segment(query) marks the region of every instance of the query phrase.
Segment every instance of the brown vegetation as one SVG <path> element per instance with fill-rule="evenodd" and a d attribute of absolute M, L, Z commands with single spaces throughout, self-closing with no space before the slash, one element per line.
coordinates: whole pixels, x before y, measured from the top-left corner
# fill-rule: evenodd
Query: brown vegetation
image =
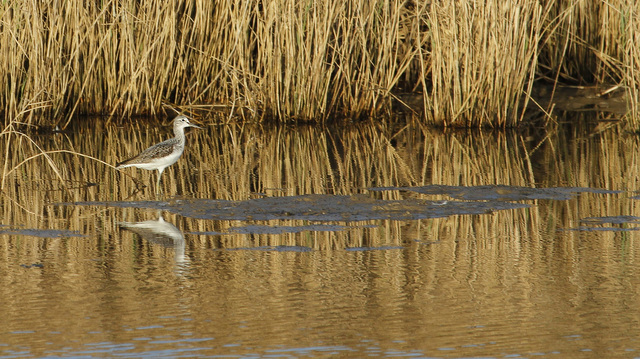
<path fill-rule="evenodd" d="M 48 2 L 19 0 L 0 3 L 0 103 L 6 124 L 14 120 L 32 124 L 67 124 L 75 114 L 96 114 L 125 116 L 157 113 L 164 101 L 186 106 L 205 106 L 248 117 L 322 121 L 332 118 L 351 118 L 386 115 L 401 93 L 421 93 L 424 112 L 417 114 L 427 123 L 448 126 L 511 126 L 520 122 L 535 80 L 559 81 L 572 84 L 599 83 L 621 84 L 626 88 L 634 115 L 637 119 L 640 63 L 639 0 L 585 1 L 522 1 L 515 3 L 496 0 L 471 2 L 370 0 L 354 2 L 334 1 L 185 1 L 141 2 L 132 0 L 95 2 L 53 0 Z"/>

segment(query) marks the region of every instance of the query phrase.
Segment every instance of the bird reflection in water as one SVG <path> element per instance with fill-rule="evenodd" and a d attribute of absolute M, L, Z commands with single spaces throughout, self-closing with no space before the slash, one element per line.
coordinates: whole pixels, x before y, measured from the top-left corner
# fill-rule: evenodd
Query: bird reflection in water
<path fill-rule="evenodd" d="M 135 233 L 147 241 L 165 247 L 174 249 L 174 258 L 177 265 L 183 266 L 189 262 L 188 258 L 185 254 L 185 239 L 181 231 L 171 223 L 165 221 L 159 210 L 157 220 L 150 220 L 139 222 L 119 222 L 120 227 Z"/>

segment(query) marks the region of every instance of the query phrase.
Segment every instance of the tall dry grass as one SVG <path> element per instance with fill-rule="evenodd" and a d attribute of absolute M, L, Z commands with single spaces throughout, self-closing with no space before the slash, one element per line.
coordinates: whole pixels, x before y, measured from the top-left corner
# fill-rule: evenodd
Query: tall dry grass
<path fill-rule="evenodd" d="M 631 116 L 636 126 L 640 123 L 640 29 L 640 1 L 628 0 L 628 5 L 624 13 L 625 32 L 624 41 L 624 74 L 623 81 L 628 89 L 631 112 Z"/>
<path fill-rule="evenodd" d="M 428 52 L 422 55 L 421 62 L 431 68 L 426 72 L 423 86 L 426 90 L 425 103 L 431 122 L 442 125 L 465 126 L 511 126 L 520 121 L 527 99 L 525 93 L 530 92 L 537 64 L 538 47 L 544 30 L 545 10 L 538 1 L 510 2 L 447 2 L 433 1 L 424 24 L 430 28 Z"/>
<path fill-rule="evenodd" d="M 123 114 L 156 113 L 163 100 L 187 105 L 218 103 L 233 108 L 247 109 L 252 113 L 265 113 L 283 118 L 323 119 L 336 112 L 351 115 L 374 111 L 397 82 L 411 60 L 411 50 L 402 49 L 402 39 L 410 36 L 403 34 L 400 20 L 406 11 L 403 3 L 391 1 L 348 4 L 341 2 L 282 1 L 266 4 L 251 1 L 195 2 L 172 1 L 144 4 L 134 1 L 107 1 L 99 5 L 79 1 L 51 2 L 18 1 L 0 4 L 3 74 L 9 81 L 1 85 L 2 105 L 9 120 L 35 104 L 45 104 L 48 111 L 28 111 L 27 121 L 35 123 L 47 120 L 35 116 L 44 112 L 56 121 L 66 123 L 73 114 Z M 399 51 L 404 51 L 401 58 L 395 58 Z"/>
<path fill-rule="evenodd" d="M 549 79 L 577 84 L 594 83 L 610 83 L 614 84 L 620 82 L 624 74 L 622 67 L 625 54 L 625 39 L 632 33 L 636 31 L 631 25 L 629 16 L 637 9 L 637 4 L 627 0 L 606 1 L 548 1 L 548 8 L 547 37 L 540 52 L 540 62 L 545 65 L 540 69 L 541 75 Z"/>
<path fill-rule="evenodd" d="M 549 81 L 575 85 L 594 84 L 607 84 L 613 86 L 622 86 L 626 89 L 630 111 L 629 117 L 636 126 L 640 117 L 637 105 L 640 86 L 637 75 L 640 71 L 640 48 L 637 44 L 640 25 L 638 21 L 640 0 L 615 0 L 613 1 L 547 1 L 549 12 L 547 16 L 545 38 L 538 59 L 539 64 L 538 71 L 540 77 Z"/>
<path fill-rule="evenodd" d="M 493 0 L 481 2 L 374 0 L 354 2 L 277 0 L 272 2 L 225 0 L 219 2 L 174 0 L 148 3 L 130 0 L 97 2 L 20 0 L 0 3 L 0 79 L 0 104 L 6 122 L 18 121 L 30 124 L 54 123 L 66 125 L 75 114 L 96 114 L 124 116 L 157 113 L 163 101 L 188 106 L 216 106 L 232 114 L 285 121 L 293 119 L 323 121 L 334 118 L 388 115 L 397 94 L 405 91 L 422 95 L 424 105 L 423 122 L 446 126 L 510 126 L 520 122 L 534 80 L 538 77 L 556 80 L 623 82 L 637 94 L 637 12 L 638 0 L 586 1 L 523 1 L 516 3 Z"/>

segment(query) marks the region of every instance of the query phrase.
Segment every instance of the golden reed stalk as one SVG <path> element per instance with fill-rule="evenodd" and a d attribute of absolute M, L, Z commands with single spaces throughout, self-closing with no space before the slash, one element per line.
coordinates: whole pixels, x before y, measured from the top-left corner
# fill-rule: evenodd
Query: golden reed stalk
<path fill-rule="evenodd" d="M 639 90 L 638 0 L 574 1 L 432 1 L 365 0 L 356 2 L 279 0 L 270 2 L 229 0 L 215 2 L 174 0 L 147 3 L 131 0 L 94 2 L 53 0 L 46 2 L 19 0 L 0 3 L 0 104 L 6 124 L 15 120 L 30 124 L 67 124 L 74 115 L 92 114 L 125 116 L 157 113 L 164 101 L 189 106 L 213 104 L 261 118 L 322 121 L 330 119 L 388 115 L 395 98 L 407 92 L 423 97 L 422 122 L 447 126 L 511 126 L 520 122 L 534 80 L 541 78 L 574 82 L 611 82 L 624 84 L 634 100 Z"/>

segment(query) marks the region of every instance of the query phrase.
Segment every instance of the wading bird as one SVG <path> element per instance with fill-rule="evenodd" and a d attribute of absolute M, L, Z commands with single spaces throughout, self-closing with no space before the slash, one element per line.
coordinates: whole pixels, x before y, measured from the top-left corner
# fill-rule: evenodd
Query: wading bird
<path fill-rule="evenodd" d="M 187 127 L 202 128 L 192 124 L 186 116 L 182 115 L 178 115 L 173 121 L 173 129 L 175 137 L 156 144 L 148 148 L 136 156 L 116 164 L 117 169 L 122 169 L 128 167 L 135 167 L 148 170 L 158 170 L 158 176 L 156 186 L 158 192 L 160 188 L 160 179 L 164 169 L 178 161 L 184 150 L 186 140 L 184 130 Z"/>

